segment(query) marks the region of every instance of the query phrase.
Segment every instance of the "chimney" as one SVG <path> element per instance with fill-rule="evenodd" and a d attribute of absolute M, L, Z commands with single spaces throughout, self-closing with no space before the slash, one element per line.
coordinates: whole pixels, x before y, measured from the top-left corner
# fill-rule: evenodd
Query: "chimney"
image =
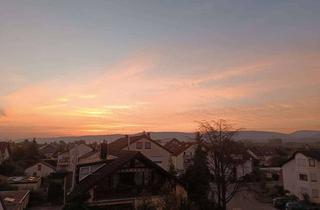
<path fill-rule="evenodd" d="M 100 157 L 102 160 L 106 160 L 107 159 L 108 151 L 108 143 L 105 141 L 103 141 L 100 146 Z"/>

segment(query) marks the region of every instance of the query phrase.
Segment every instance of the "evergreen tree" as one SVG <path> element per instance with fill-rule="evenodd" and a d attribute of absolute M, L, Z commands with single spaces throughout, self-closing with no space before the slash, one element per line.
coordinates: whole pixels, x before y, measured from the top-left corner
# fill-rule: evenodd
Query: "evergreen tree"
<path fill-rule="evenodd" d="M 186 187 L 188 192 L 189 199 L 197 205 L 199 209 L 204 210 L 209 208 L 210 203 L 208 199 L 208 196 L 210 188 L 210 173 L 208 169 L 207 162 L 207 153 L 203 148 L 201 142 L 201 136 L 197 132 L 196 137 L 198 144 L 194 155 L 193 164 L 187 168 L 185 176 Z"/>

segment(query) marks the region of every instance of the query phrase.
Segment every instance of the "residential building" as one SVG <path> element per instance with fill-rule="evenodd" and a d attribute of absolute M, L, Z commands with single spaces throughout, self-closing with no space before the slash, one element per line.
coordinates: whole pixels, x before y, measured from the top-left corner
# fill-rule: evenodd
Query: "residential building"
<path fill-rule="evenodd" d="M 277 153 L 277 149 L 272 147 L 271 148 L 267 147 L 251 147 L 253 148 L 249 148 L 247 151 L 256 161 L 257 159 L 257 164 L 260 166 L 271 166 L 271 161 L 272 157 L 274 157 Z"/>
<path fill-rule="evenodd" d="M 320 203 L 320 197 L 319 193 L 320 189 L 320 150 L 306 150 L 304 151 L 298 151 L 293 154 L 291 158 L 286 161 L 282 166 L 282 171 L 283 183 L 284 189 L 289 191 L 301 199 L 303 199 L 304 194 L 308 196 L 311 202 Z"/>
<path fill-rule="evenodd" d="M 18 177 L 8 177 L 8 182 L 11 186 L 15 187 L 19 190 L 28 190 L 35 191 L 39 190 L 41 183 L 41 179 L 40 177 L 26 176 L 20 176 Z"/>
<path fill-rule="evenodd" d="M 138 151 L 160 166 L 165 170 L 169 170 L 170 164 L 170 160 L 172 155 L 170 150 L 169 150 L 155 140 L 152 139 L 148 133 L 144 132 L 143 133 L 136 135 L 127 135 L 112 142 L 108 145 L 109 151 L 115 153 L 113 152 L 118 152 L 122 150 L 131 151 Z"/>
<path fill-rule="evenodd" d="M 40 147 L 39 149 L 39 153 L 44 156 L 48 159 L 53 158 L 57 155 L 58 147 L 56 144 L 52 143 L 51 144 L 47 144 Z"/>
<path fill-rule="evenodd" d="M 172 164 L 174 165 L 175 169 L 178 173 L 180 172 L 184 172 L 187 168 L 187 167 L 191 165 L 196 147 L 197 147 L 197 143 L 195 142 L 187 142 L 179 141 L 178 139 L 174 138 L 165 143 L 164 146 L 166 148 L 171 152 Z"/>
<path fill-rule="evenodd" d="M 103 159 L 97 162 L 87 163 L 78 165 L 76 178 L 77 182 L 74 189 L 69 196 L 70 200 L 84 194 L 88 195 L 85 201 L 88 205 L 104 209 L 131 210 L 136 209 L 139 204 L 144 200 L 147 199 L 155 205 L 159 205 L 162 198 L 161 189 L 167 184 L 174 193 L 181 199 L 186 197 L 186 193 L 184 189 L 173 176 L 157 164 L 156 164 L 141 153 L 136 151 L 130 151 L 122 150 L 117 153 L 113 153 L 112 155 L 117 158 L 109 159 Z M 106 154 L 104 157 L 108 157 Z M 159 206 L 157 209 L 161 209 Z"/>
<path fill-rule="evenodd" d="M 58 155 L 57 164 L 57 170 L 63 170 L 72 172 L 75 168 L 78 162 L 80 157 L 84 155 L 93 151 L 93 149 L 89 146 L 83 143 L 79 144 L 74 144 L 72 148 Z"/>
<path fill-rule="evenodd" d="M 0 142 L 0 164 L 2 164 L 2 162 L 9 159 L 10 157 L 10 146 L 8 142 Z"/>
<path fill-rule="evenodd" d="M 42 177 L 40 178 L 46 177 L 52 173 L 56 172 L 57 162 L 57 160 L 51 159 L 44 159 L 35 164 L 31 166 L 26 169 L 25 170 L 25 174 L 29 176 L 31 176 Z"/>
<path fill-rule="evenodd" d="M 23 210 L 27 208 L 29 202 L 30 192 L 29 190 L 20 190 L 16 191 L 0 191 L 0 195 L 1 201 L 0 210 Z"/>

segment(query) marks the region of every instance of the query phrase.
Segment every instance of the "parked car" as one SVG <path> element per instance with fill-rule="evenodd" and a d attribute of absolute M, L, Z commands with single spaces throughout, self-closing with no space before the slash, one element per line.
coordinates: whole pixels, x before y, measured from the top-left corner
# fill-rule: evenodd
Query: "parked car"
<path fill-rule="evenodd" d="M 310 204 L 306 204 L 305 202 L 301 201 L 290 201 L 285 204 L 285 210 L 320 210 L 320 207 L 319 206 L 315 206 Z"/>
<path fill-rule="evenodd" d="M 295 198 L 293 197 L 288 196 L 284 196 L 282 197 L 277 197 L 273 199 L 273 206 L 278 209 L 283 210 L 286 208 L 286 203 L 293 201 L 295 201 Z"/>

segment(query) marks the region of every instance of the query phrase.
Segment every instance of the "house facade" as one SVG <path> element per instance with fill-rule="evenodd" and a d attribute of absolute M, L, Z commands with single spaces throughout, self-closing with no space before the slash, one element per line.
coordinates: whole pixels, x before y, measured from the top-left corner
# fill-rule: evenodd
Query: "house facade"
<path fill-rule="evenodd" d="M 90 206 L 103 209 L 131 210 L 136 209 L 146 198 L 149 201 L 160 210 L 161 208 L 162 196 L 161 189 L 168 184 L 170 191 L 175 193 L 177 197 L 182 199 L 186 197 L 186 193 L 183 187 L 165 170 L 157 164 L 152 161 L 139 152 L 129 151 L 120 151 L 116 158 L 111 160 L 105 160 L 93 163 L 81 165 L 78 165 L 77 170 L 77 183 L 69 197 L 70 200 L 79 196 L 87 194 L 85 202 Z"/>
<path fill-rule="evenodd" d="M 54 160 L 43 160 L 31 166 L 26 169 L 25 170 L 25 174 L 29 176 L 42 177 L 40 178 L 46 177 L 52 173 L 56 172 L 56 161 Z"/>
<path fill-rule="evenodd" d="M 172 156 L 171 151 L 166 148 L 155 140 L 151 139 L 150 135 L 147 133 L 143 132 L 142 134 L 131 136 L 127 135 L 124 137 L 116 140 L 110 143 L 108 147 L 111 152 L 117 152 L 122 150 L 127 151 L 138 151 L 160 166 L 165 170 L 169 170 L 171 157 Z"/>
<path fill-rule="evenodd" d="M 179 141 L 178 139 L 174 138 L 173 139 L 169 141 L 164 144 L 164 147 L 171 151 L 171 159 L 176 171 L 179 173 L 180 172 L 184 172 L 192 163 L 194 154 L 197 147 L 197 143 L 195 142 L 187 142 Z"/>
<path fill-rule="evenodd" d="M 283 183 L 284 189 L 295 195 L 301 199 L 306 195 L 307 195 L 311 202 L 320 203 L 320 197 L 319 193 L 320 189 L 320 151 L 309 150 L 307 151 L 298 151 L 292 155 L 292 156 L 287 162 L 282 165 L 282 171 Z"/>

